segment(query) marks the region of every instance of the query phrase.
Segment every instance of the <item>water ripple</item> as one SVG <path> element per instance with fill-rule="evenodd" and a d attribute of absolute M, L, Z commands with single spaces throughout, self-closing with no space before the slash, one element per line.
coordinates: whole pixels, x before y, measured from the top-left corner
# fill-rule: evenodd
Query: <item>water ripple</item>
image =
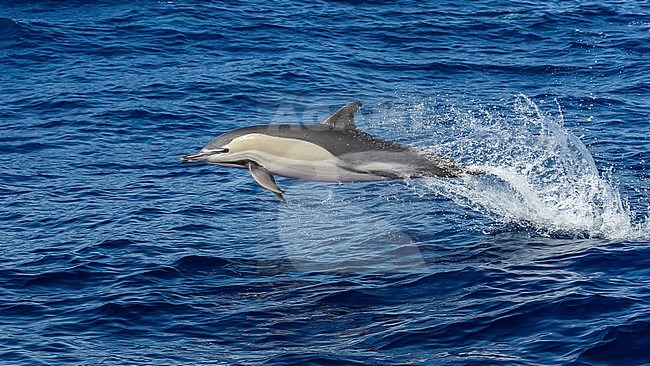
<path fill-rule="evenodd" d="M 632 2 L 600 4 L 581 0 L 558 3 L 492 0 L 467 3 L 316 0 L 297 5 L 286 2 L 200 3 L 165 1 L 145 4 L 25 2 L 7 3 L 0 21 L 0 187 L 0 359 L 3 364 L 280 364 L 642 364 L 649 344 L 648 165 L 648 39 L 647 4 Z M 451 156 L 466 164 L 492 167 L 493 177 L 475 181 L 427 181 L 328 184 L 277 178 L 289 201 L 281 206 L 243 170 L 178 163 L 180 156 L 196 150 L 222 132 L 251 124 L 315 122 L 346 102 L 363 100 L 356 125 L 378 136 Z"/>

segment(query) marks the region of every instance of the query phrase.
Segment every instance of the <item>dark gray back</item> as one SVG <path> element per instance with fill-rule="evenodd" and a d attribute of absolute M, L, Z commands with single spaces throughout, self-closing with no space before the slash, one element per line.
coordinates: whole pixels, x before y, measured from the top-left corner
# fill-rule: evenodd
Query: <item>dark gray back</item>
<path fill-rule="evenodd" d="M 280 124 L 276 125 L 253 126 L 237 129 L 222 135 L 218 137 L 207 145 L 206 149 L 211 147 L 218 148 L 228 143 L 233 139 L 247 134 L 256 133 L 277 137 L 297 139 L 309 142 L 317 145 L 327 150 L 336 156 L 369 151 L 382 151 L 399 152 L 408 151 L 408 148 L 393 142 L 378 139 L 369 134 L 355 128 L 345 129 L 340 129 L 321 124 L 317 125 Z"/>

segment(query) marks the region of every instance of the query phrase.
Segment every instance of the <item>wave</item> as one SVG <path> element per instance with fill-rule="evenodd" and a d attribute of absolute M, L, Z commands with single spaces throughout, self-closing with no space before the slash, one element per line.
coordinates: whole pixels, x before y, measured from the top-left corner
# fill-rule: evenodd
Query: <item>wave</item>
<path fill-rule="evenodd" d="M 564 126 L 564 116 L 559 105 L 556 113 L 545 112 L 528 96 L 520 94 L 512 101 L 493 108 L 478 107 L 471 109 L 462 109 L 454 105 L 435 106 L 437 117 L 431 118 L 431 109 L 423 102 L 411 109 L 411 117 L 420 131 L 426 131 L 428 140 L 423 143 L 431 147 L 436 140 L 437 149 L 465 161 L 471 169 L 482 171 L 487 174 L 471 176 L 458 180 L 435 178 L 426 179 L 422 192 L 436 194 L 449 198 L 461 206 L 480 212 L 498 223 L 522 228 L 543 236 L 606 238 L 611 239 L 642 240 L 650 238 L 650 225 L 645 214 L 641 216 L 631 209 L 627 199 L 621 195 L 612 167 L 599 171 L 590 152 L 580 139 Z"/>

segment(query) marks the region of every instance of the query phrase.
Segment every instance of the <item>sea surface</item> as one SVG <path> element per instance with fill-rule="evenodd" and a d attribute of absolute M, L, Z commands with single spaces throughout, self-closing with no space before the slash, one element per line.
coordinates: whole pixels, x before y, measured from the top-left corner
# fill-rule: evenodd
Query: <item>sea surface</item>
<path fill-rule="evenodd" d="M 633 365 L 650 364 L 650 7 L 647 1 L 305 1 L 7 1 L 0 3 L 0 365 Z M 352 100 L 364 102 L 355 124 L 373 135 L 452 158 L 487 174 L 458 178 L 362 183 L 320 183 L 276 177 L 287 203 L 257 185 L 245 170 L 178 161 L 224 132 L 243 126 L 283 123 L 316 123 Z"/>

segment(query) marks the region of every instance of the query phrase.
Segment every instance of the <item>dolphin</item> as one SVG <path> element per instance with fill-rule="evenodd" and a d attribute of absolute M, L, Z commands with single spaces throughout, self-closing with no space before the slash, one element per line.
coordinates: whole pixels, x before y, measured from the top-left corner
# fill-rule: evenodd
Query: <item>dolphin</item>
<path fill-rule="evenodd" d="M 453 178 L 475 173 L 470 172 L 462 165 L 449 158 L 435 154 L 431 154 L 392 142 L 379 139 L 358 129 L 354 122 L 354 116 L 361 106 L 361 102 L 352 102 L 343 107 L 317 125 L 287 124 L 253 126 L 241 128 L 222 134 L 210 142 L 197 153 L 181 157 L 181 162 L 202 162 L 224 166 L 248 169 L 254 180 L 262 187 L 274 193 L 284 203 L 283 191 L 275 182 L 274 175 L 307 180 L 329 182 L 361 182 L 419 178 L 436 176 Z"/>

